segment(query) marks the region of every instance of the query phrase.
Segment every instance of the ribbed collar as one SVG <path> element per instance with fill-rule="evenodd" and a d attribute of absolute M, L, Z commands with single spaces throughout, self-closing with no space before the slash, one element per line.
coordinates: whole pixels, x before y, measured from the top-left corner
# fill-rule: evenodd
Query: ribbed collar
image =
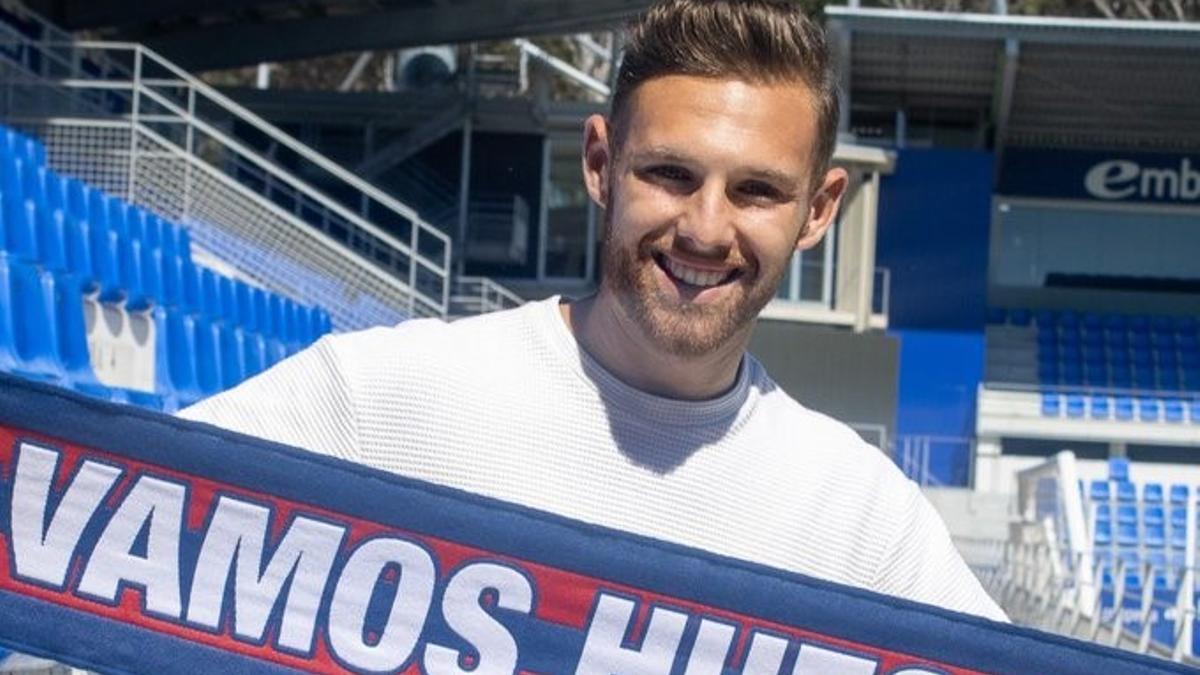
<path fill-rule="evenodd" d="M 538 333 L 545 336 L 553 350 L 562 356 L 564 365 L 573 371 L 609 405 L 619 408 L 625 413 L 645 419 L 655 424 L 676 426 L 727 423 L 740 413 L 748 414 L 756 399 L 752 382 L 759 374 L 760 365 L 748 355 L 743 355 L 734 387 L 718 397 L 699 401 L 674 399 L 648 393 L 626 384 L 604 367 L 582 348 L 564 321 L 559 309 L 561 296 L 554 296 L 546 300 L 535 303 L 530 315 L 542 328 Z"/>

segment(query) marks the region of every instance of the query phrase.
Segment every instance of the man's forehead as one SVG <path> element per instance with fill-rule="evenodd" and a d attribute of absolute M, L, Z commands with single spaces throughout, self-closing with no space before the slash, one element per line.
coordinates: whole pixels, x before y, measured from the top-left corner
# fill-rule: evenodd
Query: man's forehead
<path fill-rule="evenodd" d="M 647 81 L 632 92 L 625 118 L 622 122 L 625 151 L 641 156 L 698 160 L 708 155 L 739 156 L 749 163 L 767 170 L 790 173 L 807 168 L 816 141 L 817 127 L 812 92 L 801 82 L 755 83 L 737 79 L 706 78 L 691 76 L 665 76 Z"/>

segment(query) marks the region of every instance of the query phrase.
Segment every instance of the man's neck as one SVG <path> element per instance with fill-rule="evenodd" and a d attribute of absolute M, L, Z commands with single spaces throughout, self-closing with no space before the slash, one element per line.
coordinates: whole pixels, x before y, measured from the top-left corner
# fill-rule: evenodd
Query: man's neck
<path fill-rule="evenodd" d="M 581 347 L 604 368 L 628 385 L 654 395 L 683 400 L 703 400 L 717 397 L 733 387 L 751 333 L 748 329 L 712 353 L 693 357 L 680 356 L 666 352 L 653 343 L 631 319 L 625 315 L 612 299 L 600 294 L 560 305 L 560 313 Z"/>

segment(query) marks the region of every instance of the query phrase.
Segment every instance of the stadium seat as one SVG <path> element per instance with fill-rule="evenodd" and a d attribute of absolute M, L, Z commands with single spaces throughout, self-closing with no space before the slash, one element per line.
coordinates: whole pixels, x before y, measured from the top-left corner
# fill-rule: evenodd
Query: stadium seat
<path fill-rule="evenodd" d="M 1164 492 L 1162 483 L 1148 482 L 1143 485 L 1143 501 L 1149 504 L 1161 504 L 1164 500 Z"/>
<path fill-rule="evenodd" d="M 1052 310 L 1041 309 L 1034 312 L 1034 321 L 1039 330 L 1046 329 L 1051 329 L 1057 326 L 1057 314 Z"/>
<path fill-rule="evenodd" d="M 1165 513 L 1164 508 L 1161 503 L 1153 504 L 1148 503 L 1143 505 L 1142 513 L 1143 523 L 1150 525 L 1162 525 L 1165 521 Z"/>
<path fill-rule="evenodd" d="M 1041 395 L 1041 415 L 1049 417 L 1058 417 L 1061 413 L 1061 397 L 1058 393 L 1043 392 Z"/>
<path fill-rule="evenodd" d="M 119 234 L 108 227 L 108 216 L 107 197 L 98 191 L 91 191 L 89 195 L 88 214 L 88 232 L 92 257 L 91 265 L 93 274 L 100 290 L 99 299 L 103 302 L 123 302 L 127 297 L 122 285 L 121 256 L 121 243 Z"/>
<path fill-rule="evenodd" d="M 1066 416 L 1069 418 L 1080 418 L 1084 417 L 1086 408 L 1084 396 L 1080 394 L 1070 393 L 1065 396 L 1065 404 Z"/>
<path fill-rule="evenodd" d="M 176 407 L 182 408 L 201 399 L 203 395 L 198 382 L 197 364 L 196 325 L 193 317 L 181 309 L 161 306 L 153 310 L 157 328 L 158 341 L 156 345 L 156 377 L 159 392 L 173 401 Z"/>
<path fill-rule="evenodd" d="M 987 311 L 987 323 L 990 325 L 1004 325 L 1007 321 L 1008 316 L 1007 312 L 1004 308 L 996 307 L 989 307 Z"/>
<path fill-rule="evenodd" d="M 1130 476 L 1130 463 L 1128 457 L 1110 457 L 1107 462 L 1109 480 L 1124 483 L 1128 483 Z"/>
<path fill-rule="evenodd" d="M 1093 540 L 1095 547 L 1106 547 L 1111 546 L 1113 541 L 1112 534 L 1112 521 L 1096 521 Z"/>
<path fill-rule="evenodd" d="M 1114 399 L 1114 415 L 1117 420 L 1127 421 L 1134 419 L 1134 403 L 1132 398 L 1119 396 Z"/>
<path fill-rule="evenodd" d="M 1165 421 L 1171 423 L 1180 423 L 1184 421 L 1184 405 L 1182 401 L 1175 399 L 1165 399 L 1163 402 L 1163 413 Z"/>
<path fill-rule="evenodd" d="M 1186 548 L 1186 524 L 1177 525 L 1172 520 L 1170 530 L 1170 536 L 1169 543 L 1172 548 L 1181 549 Z"/>
<path fill-rule="evenodd" d="M 222 391 L 225 379 L 222 373 L 222 368 L 225 361 L 221 356 L 222 343 L 219 326 L 210 319 L 198 316 L 194 320 L 194 333 L 196 361 L 196 381 L 200 399 Z"/>
<path fill-rule="evenodd" d="M 1188 401 L 1188 412 L 1190 421 L 1194 423 L 1200 423 L 1200 399 L 1192 399 Z"/>
<path fill-rule="evenodd" d="M 1147 334 L 1149 330 L 1149 318 L 1143 315 L 1134 315 L 1129 317 L 1128 324 L 1131 334 Z"/>
<path fill-rule="evenodd" d="M 1137 491 L 1136 484 L 1127 480 L 1113 479 L 1115 490 L 1115 495 L 1118 502 L 1124 504 L 1134 504 L 1137 500 Z M 1118 520 L 1121 516 L 1120 510 L 1118 512 Z"/>
<path fill-rule="evenodd" d="M 1090 417 L 1094 419 L 1108 419 L 1111 415 L 1111 400 L 1108 396 L 1100 395 L 1093 395 L 1089 397 L 1090 405 Z"/>
<path fill-rule="evenodd" d="M 0 256 L 0 325 L 0 368 L 26 378 L 51 383 L 63 383 L 65 374 L 59 355 L 59 339 L 57 327 L 55 284 L 53 275 L 31 264 Z"/>
<path fill-rule="evenodd" d="M 1121 508 L 1118 509 L 1117 533 L 1116 542 L 1119 547 L 1135 547 L 1139 545 L 1139 534 L 1136 519 L 1126 521 L 1120 519 L 1120 514 Z"/>
<path fill-rule="evenodd" d="M 1148 397 L 1142 397 L 1138 399 L 1138 417 L 1140 421 L 1147 422 L 1155 422 L 1159 420 L 1161 415 L 1161 405 L 1159 399 Z"/>
<path fill-rule="evenodd" d="M 1169 497 L 1171 505 L 1181 505 L 1186 504 L 1189 494 L 1189 489 L 1187 485 L 1181 484 L 1171 484 L 1169 492 Z"/>
<path fill-rule="evenodd" d="M 1157 379 L 1159 388 L 1166 391 L 1176 391 L 1181 388 L 1182 383 L 1177 370 L 1172 369 L 1164 370 L 1160 368 Z"/>
<path fill-rule="evenodd" d="M 1146 547 L 1160 549 L 1166 546 L 1166 538 L 1165 527 L 1162 522 L 1152 523 L 1148 522 L 1144 524 L 1143 535 L 1143 542 Z"/>
<path fill-rule="evenodd" d="M 1030 325 L 1031 319 L 1031 313 L 1026 309 L 1022 309 L 1021 308 L 1009 310 L 1009 323 L 1014 326 L 1025 327 Z"/>
<path fill-rule="evenodd" d="M 74 278 L 65 275 L 58 277 L 55 288 L 59 328 L 60 356 L 66 380 L 65 384 L 78 392 L 103 399 L 119 401 L 123 398 L 111 388 L 99 382 L 92 367 L 86 337 L 86 330 L 82 288 L 83 284 Z"/>
<path fill-rule="evenodd" d="M 1089 498 L 1094 502 L 1108 503 L 1111 499 L 1111 491 L 1110 482 L 1105 480 L 1094 480 L 1090 482 Z"/>

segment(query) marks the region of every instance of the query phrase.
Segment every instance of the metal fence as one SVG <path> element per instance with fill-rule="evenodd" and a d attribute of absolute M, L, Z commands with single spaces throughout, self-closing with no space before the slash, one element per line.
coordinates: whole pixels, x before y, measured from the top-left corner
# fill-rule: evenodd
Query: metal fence
<path fill-rule="evenodd" d="M 46 141 L 51 167 L 191 227 L 194 241 L 267 288 L 325 306 L 339 330 L 398 321 L 407 316 L 447 316 L 451 289 L 451 242 L 447 236 L 421 219 L 416 212 L 269 124 L 143 46 L 137 44 L 34 40 L 0 23 L 0 117 L 7 123 L 33 131 Z"/>

